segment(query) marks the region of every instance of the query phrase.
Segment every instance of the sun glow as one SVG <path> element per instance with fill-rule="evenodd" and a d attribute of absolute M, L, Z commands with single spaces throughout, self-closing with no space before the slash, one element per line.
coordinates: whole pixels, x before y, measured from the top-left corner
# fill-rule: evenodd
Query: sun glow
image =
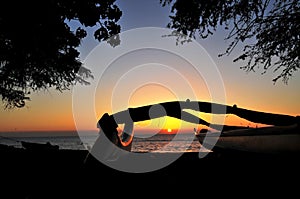
<path fill-rule="evenodd" d="M 169 133 L 173 132 L 172 131 L 172 129 L 168 128 L 167 131 Z"/>

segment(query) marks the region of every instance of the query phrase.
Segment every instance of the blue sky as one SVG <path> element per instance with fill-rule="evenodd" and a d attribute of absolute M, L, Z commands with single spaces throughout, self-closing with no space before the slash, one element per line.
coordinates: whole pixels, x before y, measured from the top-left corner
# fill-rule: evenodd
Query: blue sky
<path fill-rule="evenodd" d="M 248 73 L 238 68 L 244 64 L 240 62 L 234 63 L 233 60 L 235 58 L 240 54 L 242 45 L 240 45 L 228 56 L 218 57 L 218 54 L 225 52 L 227 46 L 229 45 L 230 41 L 226 41 L 227 32 L 220 27 L 213 35 L 204 40 L 197 38 L 196 39 L 206 50 L 217 65 L 223 77 L 227 90 L 234 96 L 228 95 L 229 103 L 235 103 L 253 108 L 266 109 L 271 112 L 272 108 L 268 108 L 265 106 L 272 104 L 275 106 L 293 104 L 300 100 L 300 95 L 297 94 L 300 78 L 298 73 L 295 73 L 294 77 L 291 78 L 287 86 L 283 82 L 279 81 L 274 85 L 272 80 L 276 75 L 271 70 L 262 76 L 260 71 Z M 166 28 L 169 21 L 170 7 L 163 7 L 159 4 L 159 0 L 149 0 L 145 1 L 133 0 L 128 0 L 124 1 L 116 1 L 123 13 L 120 22 L 122 28 L 121 31 L 125 31 L 136 28 L 145 27 L 161 27 Z M 91 39 L 86 39 L 81 48 L 83 58 L 91 48 L 95 46 L 97 43 Z M 293 112 L 291 107 L 286 109 L 282 106 L 279 111 L 296 113 L 299 109 L 295 108 Z M 249 105 L 249 101 L 253 101 L 252 105 Z"/>

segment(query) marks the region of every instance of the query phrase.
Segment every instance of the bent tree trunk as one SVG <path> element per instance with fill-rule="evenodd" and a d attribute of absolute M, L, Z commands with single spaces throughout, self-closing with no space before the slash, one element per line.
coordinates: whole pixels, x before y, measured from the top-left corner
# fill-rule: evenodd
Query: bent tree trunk
<path fill-rule="evenodd" d="M 171 102 L 166 102 L 155 104 L 132 108 L 110 115 L 106 113 L 102 116 L 98 122 L 98 126 L 100 130 L 100 134 L 92 149 L 91 153 L 96 150 L 105 150 L 105 144 L 103 144 L 103 133 L 110 143 L 126 151 L 130 151 L 133 137 L 133 123 L 157 118 L 167 116 L 193 123 L 206 125 L 216 129 L 229 130 L 244 127 L 222 125 L 218 124 L 212 124 L 185 111 L 186 110 L 192 110 L 206 113 L 217 114 L 233 114 L 241 118 L 243 118 L 249 121 L 268 125 L 283 126 L 287 126 L 300 123 L 300 117 L 281 114 L 269 113 L 246 109 L 237 107 L 236 105 L 230 106 L 221 104 L 198 101 L 169 101 Z M 125 124 L 124 131 L 120 134 L 117 130 L 118 124 Z M 111 153 L 111 151 L 107 151 L 107 153 Z"/>

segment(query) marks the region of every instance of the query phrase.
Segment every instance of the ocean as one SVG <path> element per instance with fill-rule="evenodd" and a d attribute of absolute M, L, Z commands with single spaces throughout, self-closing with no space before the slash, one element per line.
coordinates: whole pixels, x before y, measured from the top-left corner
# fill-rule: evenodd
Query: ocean
<path fill-rule="evenodd" d="M 177 135 L 167 134 L 157 134 L 153 136 L 138 136 L 134 137 L 132 145 L 132 152 L 199 152 L 201 145 L 193 134 L 181 134 Z M 69 135 L 65 135 L 67 136 L 57 134 L 49 136 L 39 136 L 36 132 L 34 136 L 22 136 L 21 132 L 18 136 L 7 136 L 10 135 L 6 133 L 6 136 L 0 135 L 0 144 L 3 144 L 16 147 L 17 148 L 22 148 L 21 141 L 37 143 L 45 143 L 49 142 L 54 145 L 58 145 L 60 149 L 79 150 L 84 150 L 92 148 L 93 145 L 97 138 L 97 134 L 84 136 Z"/>

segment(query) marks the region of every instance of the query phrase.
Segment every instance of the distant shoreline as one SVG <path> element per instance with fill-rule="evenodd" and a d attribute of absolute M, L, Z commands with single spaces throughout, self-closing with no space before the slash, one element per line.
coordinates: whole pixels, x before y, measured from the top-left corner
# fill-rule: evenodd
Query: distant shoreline
<path fill-rule="evenodd" d="M 66 131 L 18 131 L 4 132 L 0 132 L 0 136 L 7 137 L 42 137 L 61 136 L 79 136 L 78 132 L 75 130 L 68 130 Z M 92 130 L 87 130 L 85 131 L 81 131 L 87 133 L 87 135 L 97 135 L 98 131 Z"/>
<path fill-rule="evenodd" d="M 56 131 L 6 131 L 0 132 L 0 137 L 39 137 L 66 136 L 80 136 L 85 135 L 89 136 L 89 135 L 93 136 L 98 135 L 99 131 L 100 130 L 83 130 L 78 133 L 78 131 L 74 130 L 68 130 L 64 131 L 62 130 L 58 130 Z M 152 133 L 154 134 L 138 132 L 137 131 L 136 135 L 140 135 L 136 137 L 147 137 L 157 135 L 175 135 L 177 134 L 159 133 Z M 195 133 L 190 133 L 185 132 L 181 134 L 193 134 Z"/>

